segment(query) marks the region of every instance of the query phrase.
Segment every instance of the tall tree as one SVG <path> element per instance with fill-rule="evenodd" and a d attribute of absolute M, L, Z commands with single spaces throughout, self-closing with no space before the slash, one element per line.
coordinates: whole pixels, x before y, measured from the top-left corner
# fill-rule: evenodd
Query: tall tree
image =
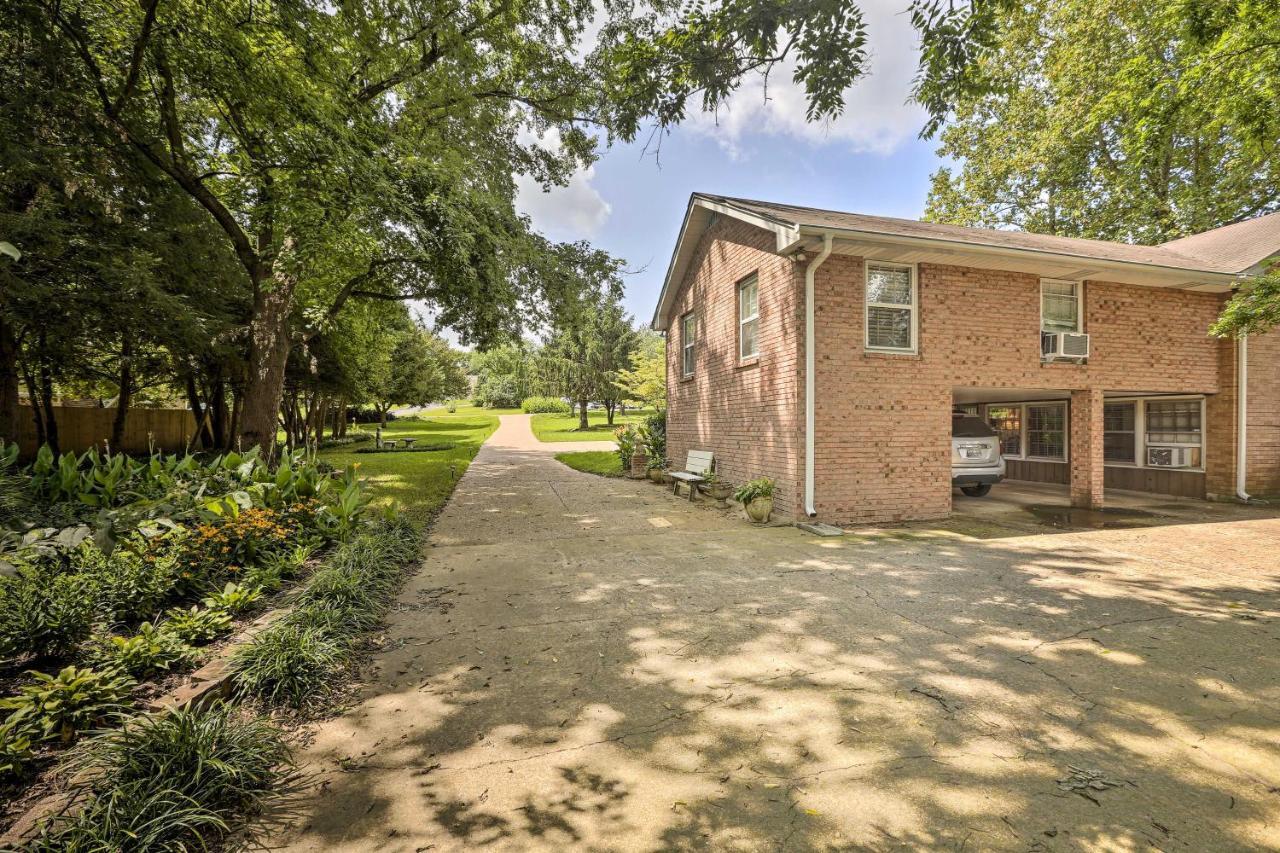
<path fill-rule="evenodd" d="M 579 415 L 579 430 L 589 430 L 588 403 L 601 402 L 606 410 L 608 423 L 612 424 L 614 412 L 624 393 L 619 384 L 620 372 L 630 366 L 630 357 L 636 346 L 637 336 L 628 317 L 615 296 L 606 295 L 563 318 L 548 338 L 540 357 L 544 382 L 557 393 L 575 401 Z"/>
<path fill-rule="evenodd" d="M 811 119 L 838 114 L 845 87 L 861 74 L 865 60 L 861 12 L 839 0 L 765 1 L 678 10 L 668 2 L 600 9 L 584 0 L 544 0 L 532 3 L 301 2 L 146 0 L 133 4 L 47 0 L 37 3 L 93 97 L 95 121 L 128 144 L 212 216 L 243 268 L 251 302 L 241 433 L 243 442 L 271 446 L 289 351 L 355 297 L 423 298 L 467 339 L 483 342 L 520 327 L 565 276 L 547 274 L 547 257 L 513 209 L 513 172 L 559 183 L 594 156 L 593 128 L 602 128 L 609 138 L 633 139 L 646 121 L 664 127 L 683 120 L 691 100 L 708 109 L 723 101 L 744 75 L 796 58 L 795 78 L 805 85 Z M 582 41 L 598 13 L 605 18 L 593 48 Z M 555 151 L 537 144 L 552 129 L 561 143 Z"/>
<path fill-rule="evenodd" d="M 1012 6 L 979 46 L 962 78 L 947 93 L 955 113 L 942 132 L 940 154 L 959 161 L 958 169 L 942 168 L 934 176 L 926 216 L 939 221 L 1104 239 L 1157 243 L 1280 208 L 1280 158 L 1276 157 L 1280 136 L 1280 5 L 1270 0 L 1193 0 L 1156 4 L 1119 0 L 1037 0 Z"/>
<path fill-rule="evenodd" d="M 631 357 L 631 367 L 620 371 L 618 382 L 628 399 L 638 401 L 645 406 L 651 406 L 660 411 L 665 410 L 667 397 L 666 378 L 666 357 L 665 338 L 660 333 L 644 330 L 638 332 L 637 346 Z"/>

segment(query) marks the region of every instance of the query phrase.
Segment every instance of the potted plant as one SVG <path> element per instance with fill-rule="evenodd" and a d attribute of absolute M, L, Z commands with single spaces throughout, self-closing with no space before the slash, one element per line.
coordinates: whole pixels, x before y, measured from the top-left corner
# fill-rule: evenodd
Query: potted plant
<path fill-rule="evenodd" d="M 623 469 L 630 478 L 637 479 L 644 479 L 648 461 L 645 445 L 632 425 L 624 425 L 613 431 L 618 448 L 617 452 Z"/>
<path fill-rule="evenodd" d="M 744 484 L 734 495 L 735 500 L 741 503 L 749 519 L 753 522 L 759 524 L 768 523 L 773 507 L 773 499 L 774 481 L 767 477 L 761 477 Z"/>
<path fill-rule="evenodd" d="M 665 460 L 661 457 L 651 457 L 648 462 L 647 476 L 653 483 L 664 484 L 669 480 L 665 468 Z"/>
<path fill-rule="evenodd" d="M 716 472 L 712 471 L 705 475 L 703 483 L 698 486 L 717 502 L 718 508 L 727 508 L 727 500 L 733 493 L 733 485 L 720 478 Z"/>

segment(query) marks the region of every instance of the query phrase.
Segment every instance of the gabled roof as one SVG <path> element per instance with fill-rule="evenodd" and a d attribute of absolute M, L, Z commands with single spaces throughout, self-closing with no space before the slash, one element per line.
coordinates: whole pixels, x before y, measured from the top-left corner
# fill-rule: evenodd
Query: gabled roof
<path fill-rule="evenodd" d="M 1243 272 L 1280 253 L 1280 212 L 1238 222 L 1161 244 L 1160 248 L 1201 259 L 1205 262 Z"/>
<path fill-rule="evenodd" d="M 838 238 L 869 242 L 891 242 L 954 252 L 959 249 L 992 254 L 1040 258 L 1060 263 L 1073 259 L 1083 264 L 1123 267 L 1146 274 L 1168 274 L 1181 281 L 1193 276 L 1209 276 L 1217 279 L 1251 273 L 1259 263 L 1280 252 L 1280 212 L 1156 246 L 1149 246 L 993 229 L 976 228 L 836 211 L 748 199 L 693 193 L 653 319 L 653 328 L 663 328 L 663 315 L 679 281 L 683 278 L 702 232 L 710 223 L 712 214 L 733 216 L 775 233 L 779 254 L 800 248 L 804 237 L 830 233 Z"/>

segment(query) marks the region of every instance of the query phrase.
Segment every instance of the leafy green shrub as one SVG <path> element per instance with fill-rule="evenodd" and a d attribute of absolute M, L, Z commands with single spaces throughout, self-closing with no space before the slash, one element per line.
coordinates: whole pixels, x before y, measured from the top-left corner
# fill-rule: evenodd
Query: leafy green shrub
<path fill-rule="evenodd" d="M 137 634 L 131 637 L 109 636 L 96 651 L 95 660 L 106 666 L 115 666 L 135 677 L 142 677 L 156 672 L 182 668 L 194 661 L 198 653 L 194 648 L 170 630 L 144 622 L 139 627 Z"/>
<path fill-rule="evenodd" d="M 71 759 L 71 793 L 88 801 L 82 813 L 57 819 L 27 850 L 51 853 L 55 851 L 184 851 L 212 849 L 244 817 L 250 822 L 243 829 L 246 843 L 257 839 L 259 827 L 252 822 L 274 798 L 287 797 L 298 781 L 281 732 L 262 717 L 249 717 L 230 706 L 221 705 L 205 710 L 178 709 L 164 715 L 140 715 L 120 728 L 85 741 Z"/>
<path fill-rule="evenodd" d="M 529 413 L 570 414 L 572 410 L 570 404 L 559 398 L 546 396 L 532 396 L 524 399 L 521 403 L 522 412 Z"/>
<path fill-rule="evenodd" d="M 221 591 L 204 598 L 202 602 L 206 607 L 215 610 L 221 610 L 234 615 L 238 615 L 247 612 L 257 604 L 263 594 L 261 589 L 253 586 L 228 582 Z"/>
<path fill-rule="evenodd" d="M 231 629 L 232 625 L 232 615 L 224 610 L 193 606 L 189 609 L 175 608 L 168 611 L 162 628 L 188 643 L 202 645 L 210 642 Z"/>
<path fill-rule="evenodd" d="M 26 565 L 18 567 L 16 577 L 0 577 L 0 657 L 11 657 L 31 652 L 39 656 L 57 658 L 69 656 L 91 632 L 94 604 L 94 591 L 90 579 L 84 576 L 62 573 L 47 565 L 34 566 Z"/>
<path fill-rule="evenodd" d="M 750 481 L 739 488 L 734 495 L 734 499 L 740 503 L 747 504 L 758 498 L 772 497 L 774 490 L 774 481 L 766 477 L 761 477 Z"/>
<path fill-rule="evenodd" d="M 638 448 L 643 448 L 644 437 L 639 427 L 633 424 L 627 424 L 617 428 L 613 433 L 617 444 L 617 453 L 624 471 L 629 471 L 632 457 Z"/>
<path fill-rule="evenodd" d="M 656 412 L 646 417 L 644 424 L 645 447 L 650 467 L 660 467 L 665 464 L 666 454 L 666 412 Z"/>
<path fill-rule="evenodd" d="M 237 685 L 241 691 L 261 698 L 273 704 L 288 704 L 299 709 L 307 699 L 322 690 L 347 659 L 347 648 L 332 637 L 325 626 L 301 624 L 302 619 L 281 622 L 264 631 L 236 652 L 231 662 Z"/>
<path fill-rule="evenodd" d="M 456 413 L 457 409 L 457 402 L 454 400 L 449 400 L 446 407 L 447 412 L 450 414 Z"/>
<path fill-rule="evenodd" d="M 43 740 L 58 738 L 65 743 L 74 739 L 78 732 L 102 723 L 109 716 L 123 712 L 134 682 L 126 673 L 111 669 L 99 671 L 68 666 L 55 675 L 31 671 L 36 683 L 20 687 L 18 695 L 0 699 L 0 710 L 12 711 L 7 721 L 15 730 Z"/>
<path fill-rule="evenodd" d="M 174 555 L 151 549 L 138 553 L 127 547 L 117 547 L 108 556 L 90 541 L 78 547 L 72 556 L 72 571 L 81 574 L 93 582 L 97 614 L 107 622 L 130 622 L 155 615 L 174 591 L 177 581 Z"/>
<path fill-rule="evenodd" d="M 24 775 L 32 753 L 32 745 L 31 736 L 10 722 L 0 725 L 0 780 L 17 777 Z"/>

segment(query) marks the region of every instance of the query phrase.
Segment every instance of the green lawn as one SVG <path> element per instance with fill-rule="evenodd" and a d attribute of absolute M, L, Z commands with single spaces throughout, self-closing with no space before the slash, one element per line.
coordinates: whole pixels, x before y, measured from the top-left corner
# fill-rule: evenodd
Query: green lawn
<path fill-rule="evenodd" d="M 611 451 L 587 451 L 583 452 L 569 452 L 555 454 L 555 459 L 576 470 L 609 477 L 622 477 L 624 473 L 620 459 L 616 453 Z"/>
<path fill-rule="evenodd" d="M 373 507 L 396 506 L 414 523 L 423 524 L 431 520 L 445 503 L 481 444 L 498 426 L 498 417 L 489 410 L 478 410 L 484 414 L 464 413 L 435 415 L 424 421 L 391 421 L 383 432 L 387 438 L 415 437 L 419 443 L 454 442 L 456 447 L 436 452 L 379 453 L 363 454 L 354 451 L 374 446 L 371 441 L 320 451 L 319 457 L 341 469 L 352 462 L 359 464 L 359 473 L 369 484 Z M 372 432 L 377 425 L 364 425 L 365 431 Z"/>
<path fill-rule="evenodd" d="M 626 415 L 615 414 L 615 423 L 611 426 L 607 424 L 605 411 L 588 411 L 589 429 L 583 432 L 578 429 L 579 420 L 577 415 L 537 414 L 532 417 L 531 425 L 535 435 L 541 442 L 552 442 L 606 440 L 612 440 L 614 431 L 620 426 L 626 423 L 641 422 L 652 413 L 652 410 L 629 410 Z"/>

